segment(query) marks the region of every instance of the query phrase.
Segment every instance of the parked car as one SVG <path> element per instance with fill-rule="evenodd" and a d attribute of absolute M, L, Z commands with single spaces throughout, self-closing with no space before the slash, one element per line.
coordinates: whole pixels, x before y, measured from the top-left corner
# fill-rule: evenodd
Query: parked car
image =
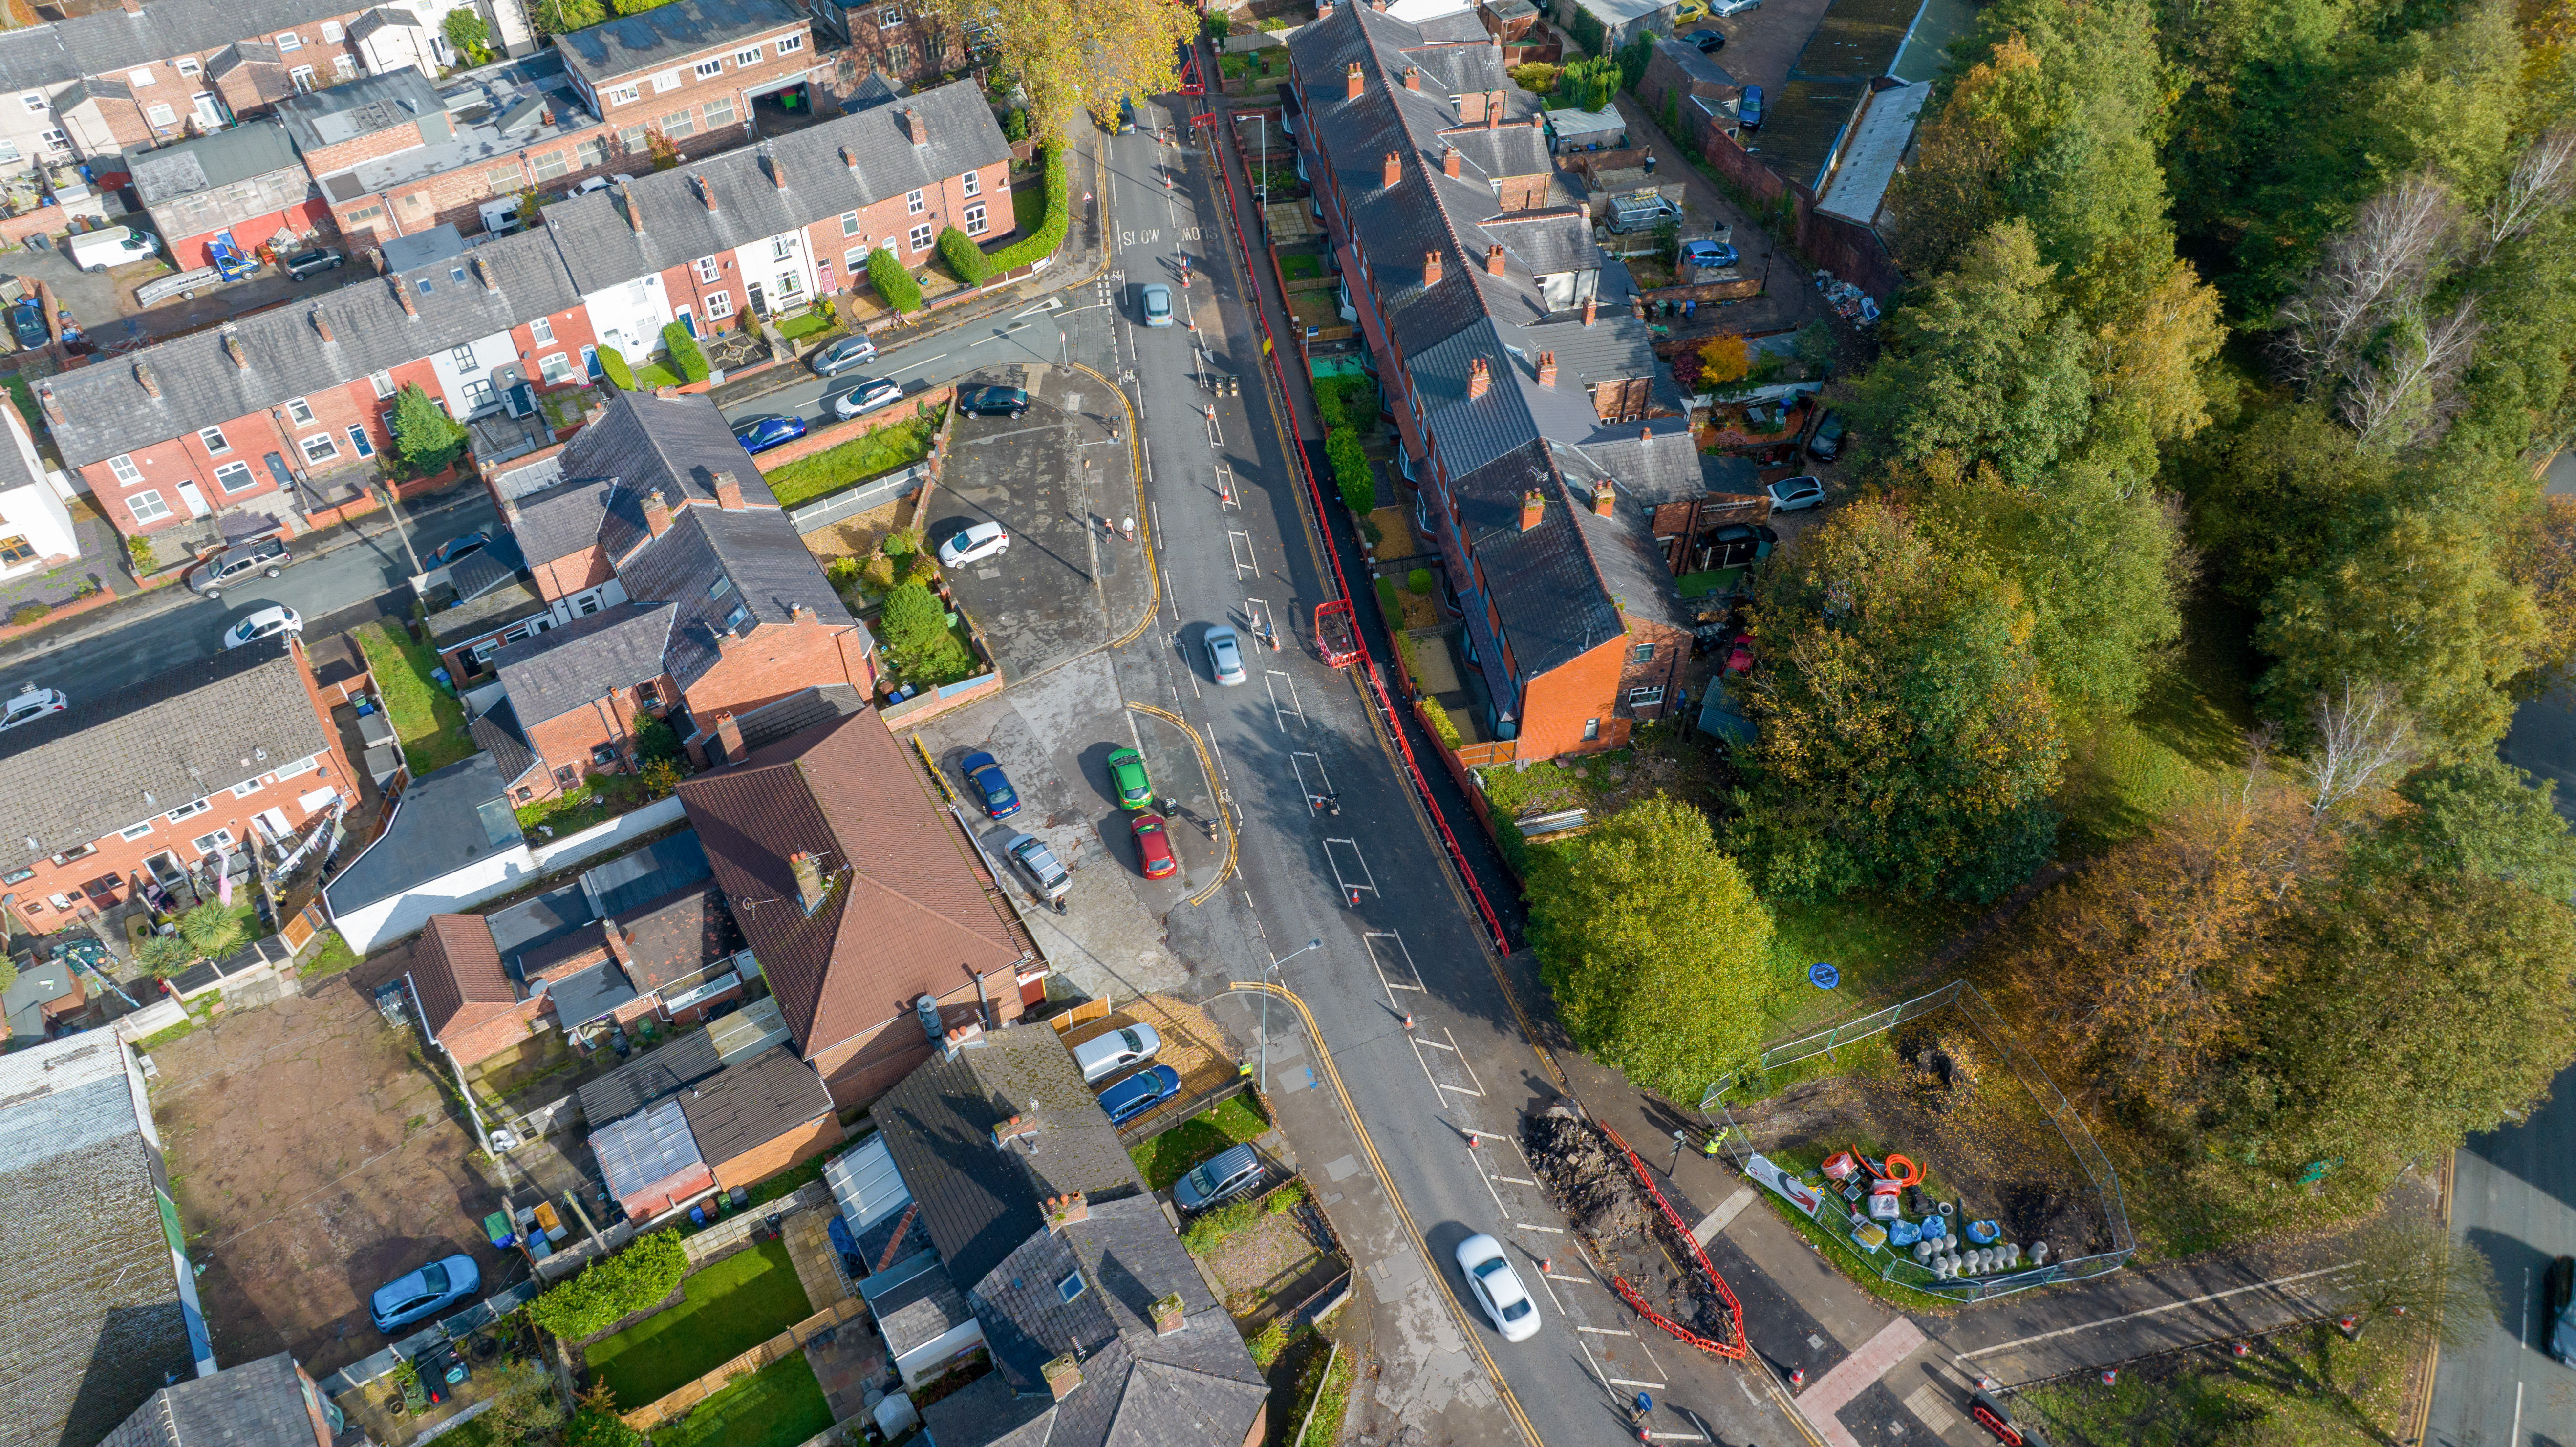
<path fill-rule="evenodd" d="M 303 624 L 299 614 L 291 608 L 278 605 L 253 611 L 223 634 L 223 648 L 228 650 L 246 645 L 282 632 L 302 633 Z"/>
<path fill-rule="evenodd" d="M 748 452 L 754 455 L 804 436 L 808 426 L 803 418 L 776 414 L 763 414 L 741 419 L 732 424 L 732 433 Z"/>
<path fill-rule="evenodd" d="M 1247 674 L 1242 657 L 1241 636 L 1231 625 L 1218 625 L 1207 630 L 1203 640 L 1207 652 L 1214 681 L 1223 686 L 1237 686 L 1246 682 Z"/>
<path fill-rule="evenodd" d="M 1684 38 L 1703 53 L 1712 53 L 1722 49 L 1726 42 L 1723 35 L 1713 30 L 1703 29 L 1691 33 Z"/>
<path fill-rule="evenodd" d="M 68 709 L 68 698 L 57 689 L 32 689 L 9 701 L 4 712 L 0 712 L 0 731 L 4 731 Z"/>
<path fill-rule="evenodd" d="M 9 314 L 10 322 L 20 349 L 37 349 L 48 345 L 51 337 L 40 305 L 32 299 L 26 299 L 12 307 Z"/>
<path fill-rule="evenodd" d="M 1265 1167 L 1250 1145 L 1238 1145 L 1223 1152 L 1185 1174 L 1173 1187 L 1173 1202 L 1183 1212 L 1197 1212 L 1243 1193 L 1257 1186 L 1264 1179 Z"/>
<path fill-rule="evenodd" d="M 1003 844 L 1003 852 L 1021 872 L 1034 892 L 1050 904 L 1061 900 L 1071 887 L 1070 876 L 1045 843 L 1028 834 L 1015 834 Z"/>
<path fill-rule="evenodd" d="M 1171 287 L 1161 283 L 1148 283 L 1141 288 L 1140 308 L 1144 325 L 1150 328 L 1165 328 L 1175 325 Z"/>
<path fill-rule="evenodd" d="M 988 817 L 998 820 L 1017 812 L 1021 806 L 1014 790 L 994 756 L 988 752 L 980 751 L 966 755 L 959 767 L 969 783 L 979 794 Z"/>
<path fill-rule="evenodd" d="M 1657 194 L 1620 196 L 1613 201 L 1607 227 L 1610 232 L 1621 235 L 1648 232 L 1669 222 L 1678 223 L 1682 218 L 1682 211 L 1669 200 Z"/>
<path fill-rule="evenodd" d="M 1126 1078 L 1099 1094 L 1099 1102 L 1113 1125 L 1122 1125 L 1177 1094 L 1181 1084 L 1179 1073 L 1168 1065 L 1157 1065 Z"/>
<path fill-rule="evenodd" d="M 1738 108 L 1739 126 L 1750 129 L 1758 129 L 1762 123 L 1764 114 L 1764 93 L 1761 85 L 1748 85 L 1743 88 Z"/>
<path fill-rule="evenodd" d="M 480 1287 L 479 1268 L 470 1256 L 459 1253 L 425 1265 L 378 1289 L 370 1299 L 370 1316 L 378 1331 L 390 1334 L 394 1330 L 430 1316 L 473 1295 Z"/>
<path fill-rule="evenodd" d="M 1838 412 L 1828 411 L 1817 425 L 1807 444 L 1808 455 L 1819 460 L 1832 460 L 1838 455 L 1846 427 Z"/>
<path fill-rule="evenodd" d="M 151 235 L 122 225 L 72 234 L 66 247 L 73 264 L 86 272 L 103 272 L 114 266 L 151 259 L 160 253 L 159 241 Z"/>
<path fill-rule="evenodd" d="M 1718 528 L 1713 536 L 1714 551 L 1710 567 L 1716 569 L 1745 566 L 1769 557 L 1778 535 L 1768 526 L 1735 524 Z"/>
<path fill-rule="evenodd" d="M 487 530 L 478 530 L 441 543 L 429 556 L 432 568 L 450 566 L 488 547 L 492 538 Z"/>
<path fill-rule="evenodd" d="M 1769 484 L 1765 490 L 1772 500 L 1773 511 L 1778 512 L 1801 510 L 1818 506 L 1824 498 L 1824 486 L 1817 477 L 1809 475 L 1785 479 Z"/>
<path fill-rule="evenodd" d="M 1760 8 L 1762 0 L 1710 0 L 1709 13 L 1713 18 L 1728 18 Z"/>
<path fill-rule="evenodd" d="M 282 270 L 290 281 L 300 281 L 317 274 L 338 269 L 346 264 L 346 255 L 334 248 L 317 248 L 288 256 L 282 264 Z"/>
<path fill-rule="evenodd" d="M 2547 1273 L 2548 1336 L 2546 1350 L 2551 1357 L 2562 1365 L 2576 1367 L 2576 1257 L 2560 1256 L 2554 1261 Z"/>
<path fill-rule="evenodd" d="M 875 359 L 877 354 L 875 344 L 867 336 L 860 335 L 841 338 L 817 349 L 808 358 L 808 367 L 819 376 L 829 378 Z"/>
<path fill-rule="evenodd" d="M 1131 810 L 1146 809 L 1152 802 L 1152 790 L 1141 754 L 1131 747 L 1112 750 L 1106 761 L 1113 792 L 1122 808 Z"/>
<path fill-rule="evenodd" d="M 1462 1240 L 1454 1253 L 1474 1297 L 1506 1341 L 1519 1342 L 1534 1336 L 1541 1327 L 1534 1300 L 1521 1283 L 1502 1246 L 1490 1235 L 1479 1233 Z"/>
<path fill-rule="evenodd" d="M 903 394 L 901 383 L 888 379 L 862 379 L 856 386 L 830 396 L 826 403 L 836 417 L 845 419 L 862 415 L 899 401 Z"/>
<path fill-rule="evenodd" d="M 1096 1081 L 1125 1068 L 1151 1059 L 1161 1048 L 1160 1035 L 1148 1024 L 1139 1023 L 1110 1031 L 1074 1048 L 1072 1053 L 1086 1083 Z"/>
<path fill-rule="evenodd" d="M 961 387 L 956 394 L 959 411 L 971 415 L 1020 417 L 1026 414 L 1030 399 L 1023 389 L 999 386 Z"/>
<path fill-rule="evenodd" d="M 938 555 L 942 566 L 955 568 L 1005 553 L 1010 545 L 1010 537 L 1000 523 L 990 520 L 973 524 L 941 544 Z"/>
<path fill-rule="evenodd" d="M 1178 872 L 1178 864 L 1169 840 L 1164 817 L 1151 812 L 1140 812 L 1131 816 L 1131 827 L 1137 844 L 1140 868 L 1145 877 L 1152 879 L 1166 878 Z"/>
<path fill-rule="evenodd" d="M 609 189 L 613 186 L 632 184 L 636 178 L 631 175 L 619 173 L 606 177 L 591 177 L 572 187 L 571 196 L 576 198 Z"/>
<path fill-rule="evenodd" d="M 209 598 L 219 598 L 223 588 L 254 574 L 271 578 L 277 577 L 293 558 L 283 538 L 271 536 L 222 550 L 202 561 L 183 575 L 183 581 L 191 590 Z"/>
<path fill-rule="evenodd" d="M 1686 243 L 1680 247 L 1679 258 L 1684 264 L 1704 268 L 1722 268 L 1736 265 L 1740 257 L 1731 245 L 1711 240 L 1701 239 Z"/>

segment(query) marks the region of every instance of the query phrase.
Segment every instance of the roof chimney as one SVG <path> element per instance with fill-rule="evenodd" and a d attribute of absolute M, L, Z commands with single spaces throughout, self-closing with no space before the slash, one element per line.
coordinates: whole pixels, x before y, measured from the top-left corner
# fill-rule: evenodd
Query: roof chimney
<path fill-rule="evenodd" d="M 1405 78 L 1405 87 L 1408 91 L 1419 93 L 1421 88 L 1419 66 L 1408 66 Z"/>
<path fill-rule="evenodd" d="M 44 383 L 37 388 L 42 410 L 51 424 L 63 424 L 67 419 L 67 415 L 57 398 L 51 383 Z M 154 395 L 158 395 L 157 384 L 149 380 L 148 368 L 139 359 L 136 365 L 137 379 Z"/>
<path fill-rule="evenodd" d="M 1504 92 L 1497 90 L 1489 94 L 1486 110 L 1486 122 L 1488 130 L 1498 128 L 1503 115 L 1504 103 Z"/>
<path fill-rule="evenodd" d="M 320 339 L 327 344 L 335 342 L 336 338 L 328 318 L 317 307 L 310 315 L 311 322 Z"/>
<path fill-rule="evenodd" d="M 223 347 L 237 369 L 247 369 L 248 364 L 246 351 L 237 334 L 227 328 L 223 335 Z"/>
<path fill-rule="evenodd" d="M 944 1032 L 941 1044 L 943 1057 L 954 1058 L 959 1051 L 983 1043 L 984 1029 L 981 1019 L 970 1019 L 967 1023 Z"/>
<path fill-rule="evenodd" d="M 602 921 L 608 952 L 622 969 L 631 969 L 633 961 L 628 927 L 613 918 Z"/>
<path fill-rule="evenodd" d="M 1593 296 L 1586 296 L 1582 312 L 1582 325 L 1588 328 L 1595 324 L 1597 309 L 1597 298 Z"/>
<path fill-rule="evenodd" d="M 624 202 L 627 219 L 633 232 L 641 234 L 644 228 L 641 223 L 638 201 L 631 182 L 623 182 L 618 185 L 619 193 Z"/>
<path fill-rule="evenodd" d="M 1162 1337 L 1178 1333 L 1185 1327 L 1185 1305 L 1179 1293 L 1175 1292 L 1153 1301 L 1151 1311 L 1152 1323 L 1157 1336 Z"/>
<path fill-rule="evenodd" d="M 853 148 L 845 144 L 839 148 L 839 154 L 846 168 L 854 172 L 858 169 L 856 156 Z"/>
<path fill-rule="evenodd" d="M 1360 63 L 1354 61 L 1347 64 L 1345 73 L 1346 99 L 1356 99 L 1361 95 L 1364 84 L 1363 72 Z"/>
<path fill-rule="evenodd" d="M 1441 254 L 1436 249 L 1426 252 L 1424 265 L 1423 280 L 1425 286 L 1435 286 L 1441 281 L 1443 274 L 1443 264 Z"/>
<path fill-rule="evenodd" d="M 929 135 L 925 121 L 916 107 L 907 107 L 904 112 L 907 133 L 914 146 L 921 147 L 929 144 Z"/>
<path fill-rule="evenodd" d="M 696 173 L 692 176 L 705 209 L 712 214 L 719 210 L 718 203 L 711 190 L 703 173 Z"/>
<path fill-rule="evenodd" d="M 1536 489 L 1525 490 L 1522 500 L 1520 531 L 1524 533 L 1537 527 L 1542 519 L 1544 504 L 1544 495 Z"/>
<path fill-rule="evenodd" d="M 671 512 L 661 491 L 656 488 L 645 494 L 642 504 L 646 523 L 651 536 L 657 538 L 669 530 L 672 525 Z"/>
<path fill-rule="evenodd" d="M 814 619 L 814 611 L 808 604 L 801 602 L 794 602 L 788 605 L 792 623 L 808 622 Z"/>
<path fill-rule="evenodd" d="M 394 281 L 394 288 L 401 306 L 409 319 L 417 319 L 418 315 L 417 306 L 409 289 L 398 276 Z"/>
<path fill-rule="evenodd" d="M 1026 1115 L 1015 1114 L 992 1127 L 992 1139 L 997 1149 L 1008 1149 L 1010 1142 L 1017 1139 L 1036 1136 L 1039 1122 Z"/>
<path fill-rule="evenodd" d="M 478 254 L 473 260 L 476 274 L 488 293 L 497 293 L 499 289 L 496 274 L 483 257 Z"/>
<path fill-rule="evenodd" d="M 746 509 L 738 476 L 730 470 L 716 472 L 713 476 L 712 483 L 718 506 L 723 511 L 740 511 Z"/>
<path fill-rule="evenodd" d="M 1611 479 L 1603 478 L 1595 482 L 1592 501 L 1594 513 L 1605 518 L 1615 516 L 1615 492 Z"/>
<path fill-rule="evenodd" d="M 1077 1362 L 1069 1355 L 1061 1355 L 1045 1363 L 1041 1371 L 1055 1401 L 1062 1402 L 1083 1384 L 1083 1375 Z"/>
<path fill-rule="evenodd" d="M 141 0 L 121 0 L 122 8 L 132 16 L 141 17 L 144 13 L 144 7 Z"/>
<path fill-rule="evenodd" d="M 727 764 L 741 761 L 747 753 L 739 723 L 731 712 L 718 713 L 715 722 L 715 731 L 718 745 Z"/>
<path fill-rule="evenodd" d="M 162 390 L 152 369 L 147 362 L 138 358 L 133 365 L 133 373 L 138 383 L 150 397 L 157 399 L 162 396 Z M 42 398 L 48 418 L 58 423 L 64 419 L 63 410 L 55 400 L 53 389 L 49 386 L 42 391 Z"/>
<path fill-rule="evenodd" d="M 1461 176 L 1462 155 L 1454 145 L 1446 146 L 1443 161 L 1443 174 L 1453 178 Z"/>
<path fill-rule="evenodd" d="M 1472 400 L 1484 396 L 1491 386 L 1490 368 L 1485 358 L 1477 357 L 1470 360 L 1467 384 L 1467 397 Z"/>
<path fill-rule="evenodd" d="M 787 185 L 784 173 L 783 163 L 774 153 L 763 158 L 774 188 L 784 190 Z"/>
<path fill-rule="evenodd" d="M 1084 1194 L 1077 1192 L 1068 1195 L 1048 1197 L 1044 1205 L 1049 1231 L 1059 1231 L 1066 1226 L 1088 1221 L 1087 1201 Z"/>
<path fill-rule="evenodd" d="M 1390 151 L 1385 154 L 1382 170 L 1383 185 L 1390 187 L 1397 185 L 1401 178 L 1401 159 L 1398 152 Z"/>
<path fill-rule="evenodd" d="M 824 902 L 827 894 L 825 879 L 820 862 L 810 853 L 799 851 L 790 856 L 790 869 L 797 889 L 799 905 L 807 916 L 814 914 Z"/>
<path fill-rule="evenodd" d="M 1486 269 L 1491 275 L 1502 276 L 1506 271 L 1506 260 L 1504 248 L 1499 244 L 1490 244 L 1486 258 Z"/>
<path fill-rule="evenodd" d="M 1540 387 L 1552 389 L 1556 386 L 1558 372 L 1556 359 L 1552 350 L 1540 352 L 1537 361 L 1537 382 Z"/>

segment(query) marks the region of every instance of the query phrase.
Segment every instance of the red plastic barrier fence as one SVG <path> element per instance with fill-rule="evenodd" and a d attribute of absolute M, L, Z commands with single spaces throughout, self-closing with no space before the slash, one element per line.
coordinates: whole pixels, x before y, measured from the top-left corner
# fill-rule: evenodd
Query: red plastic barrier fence
<path fill-rule="evenodd" d="M 1661 1191 L 1655 1185 L 1635 1153 L 1613 1128 L 1596 1120 L 1592 1123 L 1620 1150 L 1636 1176 L 1683 1241 L 1688 1244 L 1691 1254 L 1724 1301 L 1735 1338 L 1734 1345 L 1712 1348 L 1727 1356 L 1740 1359 L 1748 1353 L 1740 1303 L 1710 1262 L 1694 1234 L 1681 1220 Z"/>

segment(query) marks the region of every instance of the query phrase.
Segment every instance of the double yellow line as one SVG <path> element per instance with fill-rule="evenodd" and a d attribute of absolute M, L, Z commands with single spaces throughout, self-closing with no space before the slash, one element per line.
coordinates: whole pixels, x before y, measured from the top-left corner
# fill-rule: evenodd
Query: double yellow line
<path fill-rule="evenodd" d="M 1175 713 L 1153 705 L 1129 700 L 1126 707 L 1162 719 L 1179 729 L 1193 745 L 1214 798 L 1213 807 L 1226 842 L 1225 854 L 1215 878 L 1207 885 L 1183 901 L 1195 907 L 1214 894 L 1235 867 L 1238 857 L 1238 842 L 1228 807 L 1228 795 L 1210 752 L 1195 729 Z"/>

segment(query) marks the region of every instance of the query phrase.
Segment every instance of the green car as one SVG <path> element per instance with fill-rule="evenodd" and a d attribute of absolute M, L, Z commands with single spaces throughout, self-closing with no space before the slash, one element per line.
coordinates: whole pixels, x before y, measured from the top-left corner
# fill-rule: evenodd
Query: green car
<path fill-rule="evenodd" d="M 1148 808 L 1154 802 L 1142 755 L 1133 749 L 1122 748 L 1113 751 L 1107 758 L 1107 766 L 1114 791 L 1122 808 L 1132 810 Z"/>

